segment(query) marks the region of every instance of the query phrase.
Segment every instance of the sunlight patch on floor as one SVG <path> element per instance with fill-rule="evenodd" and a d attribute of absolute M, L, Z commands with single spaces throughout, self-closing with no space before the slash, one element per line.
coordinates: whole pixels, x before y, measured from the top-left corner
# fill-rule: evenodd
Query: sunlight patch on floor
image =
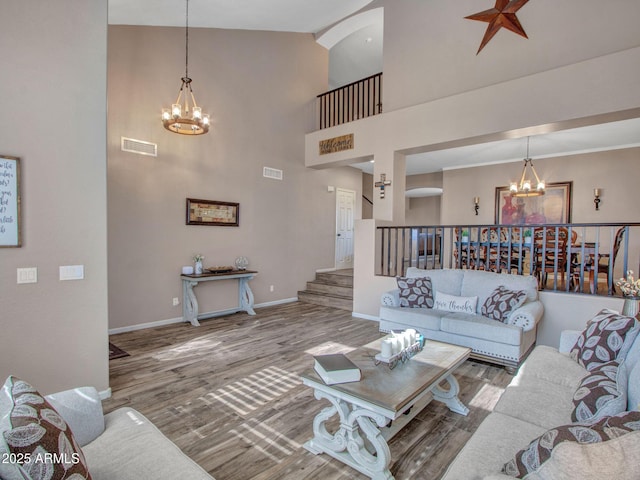
<path fill-rule="evenodd" d="M 298 376 L 277 367 L 271 366 L 222 388 L 204 395 L 203 400 L 207 401 L 212 399 L 230 408 L 240 415 L 246 415 L 274 400 L 301 384 Z"/>
<path fill-rule="evenodd" d="M 211 353 L 209 352 L 217 347 L 222 343 L 219 341 L 215 341 L 207 339 L 196 339 L 163 351 L 159 352 L 153 356 L 154 359 L 160 361 L 170 361 L 185 355 L 191 355 L 195 353 L 200 354 Z M 198 350 L 202 350 L 202 352 L 198 352 Z"/>
<path fill-rule="evenodd" d="M 273 461 L 279 463 L 297 450 L 301 448 L 300 444 L 290 439 L 264 423 L 251 418 L 248 422 L 242 424 L 236 429 L 229 431 L 234 435 Z"/>

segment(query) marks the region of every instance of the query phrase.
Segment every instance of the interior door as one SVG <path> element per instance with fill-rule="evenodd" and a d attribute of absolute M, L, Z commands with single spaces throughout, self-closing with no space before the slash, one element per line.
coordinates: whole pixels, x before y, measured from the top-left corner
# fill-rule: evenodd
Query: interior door
<path fill-rule="evenodd" d="M 356 192 L 354 191 L 337 188 L 336 191 L 336 243 L 335 247 L 336 257 L 336 269 L 353 268 L 353 264 L 354 244 L 353 240 L 354 228 L 354 215 L 356 199 Z"/>

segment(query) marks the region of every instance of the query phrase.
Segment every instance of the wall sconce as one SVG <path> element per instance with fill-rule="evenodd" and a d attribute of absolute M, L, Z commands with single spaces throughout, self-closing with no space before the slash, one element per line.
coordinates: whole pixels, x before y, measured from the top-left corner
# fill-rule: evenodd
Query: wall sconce
<path fill-rule="evenodd" d="M 601 189 L 597 188 L 595 188 L 594 191 L 594 198 L 595 210 L 597 211 L 599 210 L 600 198 L 602 191 Z"/>
<path fill-rule="evenodd" d="M 479 206 L 479 197 L 475 196 L 473 200 L 474 204 L 475 215 L 478 216 Z"/>

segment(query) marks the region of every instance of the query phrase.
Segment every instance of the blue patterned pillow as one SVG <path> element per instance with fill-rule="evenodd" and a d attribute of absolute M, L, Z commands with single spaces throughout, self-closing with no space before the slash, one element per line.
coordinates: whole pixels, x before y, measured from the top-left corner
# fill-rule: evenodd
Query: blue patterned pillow
<path fill-rule="evenodd" d="M 400 307 L 421 308 L 433 308 L 433 291 L 430 277 L 406 278 L 408 277 L 397 277 L 397 284 L 400 291 L 399 293 Z"/>

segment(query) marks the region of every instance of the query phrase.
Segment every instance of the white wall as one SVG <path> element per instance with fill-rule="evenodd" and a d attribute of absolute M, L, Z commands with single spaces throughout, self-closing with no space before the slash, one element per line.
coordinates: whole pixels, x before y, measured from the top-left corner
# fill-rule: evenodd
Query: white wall
<path fill-rule="evenodd" d="M 0 90 L 3 104 L 0 110 L 1 154 L 20 157 L 22 162 L 21 194 L 23 247 L 0 249 L 0 316 L 2 327 L 0 346 L 0 376 L 17 375 L 47 393 L 81 385 L 92 385 L 102 391 L 108 388 L 106 197 L 106 103 L 107 1 L 62 0 L 55 2 L 2 0 L 0 20 Z M 59 265 L 84 265 L 85 280 L 59 281 Z M 16 285 L 16 269 L 20 267 L 38 267 L 38 281 L 34 284 Z"/>

